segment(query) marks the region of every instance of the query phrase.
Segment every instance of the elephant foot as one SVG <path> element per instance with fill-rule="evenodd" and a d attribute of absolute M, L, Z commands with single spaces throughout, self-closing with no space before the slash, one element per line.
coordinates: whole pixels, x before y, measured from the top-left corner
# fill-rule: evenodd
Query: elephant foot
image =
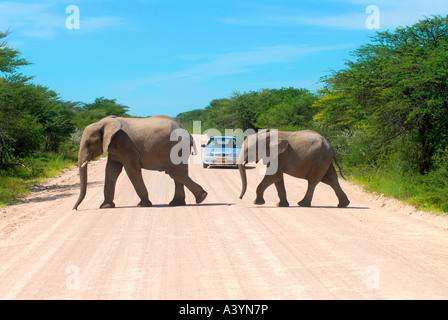
<path fill-rule="evenodd" d="M 261 199 L 257 198 L 253 203 L 257 205 L 261 205 L 265 204 L 265 201 L 262 197 Z"/>
<path fill-rule="evenodd" d="M 151 207 L 152 205 L 151 201 L 147 200 L 143 200 L 136 206 L 139 207 Z"/>
<path fill-rule="evenodd" d="M 312 202 L 303 200 L 299 202 L 298 201 L 298 205 L 302 207 L 311 207 L 311 203 Z"/>
<path fill-rule="evenodd" d="M 338 205 L 339 208 L 343 208 L 347 207 L 350 203 L 351 202 L 347 199 L 343 201 L 340 201 Z"/>
<path fill-rule="evenodd" d="M 277 203 L 276 206 L 279 207 L 289 207 L 289 203 L 286 201 L 281 201 Z"/>
<path fill-rule="evenodd" d="M 186 204 L 185 199 L 173 199 L 169 204 L 169 206 L 185 206 Z"/>
<path fill-rule="evenodd" d="M 115 208 L 115 204 L 112 202 L 104 202 L 100 205 L 100 209 Z"/>
<path fill-rule="evenodd" d="M 204 191 L 199 197 L 196 197 L 196 203 L 198 204 L 202 203 L 205 199 L 207 197 L 208 193 Z"/>

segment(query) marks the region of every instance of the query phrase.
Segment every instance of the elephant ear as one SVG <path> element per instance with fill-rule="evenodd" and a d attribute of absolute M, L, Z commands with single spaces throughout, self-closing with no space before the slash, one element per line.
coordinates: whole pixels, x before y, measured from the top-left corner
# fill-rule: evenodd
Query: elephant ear
<path fill-rule="evenodd" d="M 264 165 L 268 164 L 271 159 L 276 158 L 282 153 L 286 150 L 289 144 L 287 140 L 281 139 L 281 141 L 278 137 L 278 134 L 275 134 L 273 138 L 272 136 L 272 132 L 267 133 L 267 139 L 266 143 L 270 144 L 269 145 L 267 154 L 266 154 L 261 158 L 263 162 Z M 274 150 L 277 149 L 277 153 L 273 155 L 271 150 Z"/>
<path fill-rule="evenodd" d="M 103 154 L 105 154 L 108 150 L 110 144 L 113 137 L 121 128 L 121 123 L 117 119 L 111 118 L 105 119 L 105 123 L 102 129 L 103 133 Z"/>
<path fill-rule="evenodd" d="M 287 148 L 289 144 L 287 140 L 282 140 L 278 142 L 278 153 L 279 155 L 284 152 Z"/>
<path fill-rule="evenodd" d="M 282 140 L 280 141 L 272 141 L 272 143 L 270 145 L 270 150 L 275 149 L 276 146 L 277 148 L 277 156 L 284 152 L 287 148 L 289 144 L 287 140 Z M 267 162 L 266 161 L 264 158 L 265 162 Z M 265 164 L 267 163 L 263 163 Z"/>

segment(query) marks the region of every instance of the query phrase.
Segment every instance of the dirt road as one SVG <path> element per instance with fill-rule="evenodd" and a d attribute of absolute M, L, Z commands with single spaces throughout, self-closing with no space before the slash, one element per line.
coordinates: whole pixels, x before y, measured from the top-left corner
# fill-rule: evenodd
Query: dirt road
<path fill-rule="evenodd" d="M 89 165 L 89 185 L 86 198 L 77 211 L 70 210 L 77 199 L 79 184 L 76 168 L 67 171 L 47 184 L 23 203 L 3 210 L 0 215 L 0 299 L 448 299 L 448 219 L 418 212 L 395 201 L 364 193 L 361 188 L 342 181 L 342 186 L 352 203 L 345 209 L 336 208 L 337 198 L 329 187 L 319 183 L 311 209 L 295 206 L 306 190 L 306 182 L 287 176 L 285 183 L 291 208 L 276 208 L 277 198 L 275 187 L 271 186 L 266 192 L 264 206 L 254 206 L 255 189 L 262 177 L 257 167 L 247 170 L 249 187 L 244 199 L 239 201 L 240 181 L 237 169 L 215 168 L 204 169 L 198 164 L 190 166 L 190 176 L 208 191 L 209 197 L 200 205 L 195 205 L 193 195 L 187 191 L 187 207 L 167 207 L 174 192 L 174 184 L 167 175 L 158 172 L 144 171 L 144 178 L 154 206 L 150 208 L 135 208 L 139 200 L 126 175 L 122 173 L 117 183 L 116 209 L 97 209 L 103 200 L 104 158 Z"/>

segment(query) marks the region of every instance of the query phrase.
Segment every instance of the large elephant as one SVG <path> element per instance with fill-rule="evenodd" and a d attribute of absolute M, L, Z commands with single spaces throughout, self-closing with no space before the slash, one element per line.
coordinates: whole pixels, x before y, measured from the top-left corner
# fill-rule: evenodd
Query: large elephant
<path fill-rule="evenodd" d="M 286 195 L 284 183 L 283 174 L 285 173 L 298 178 L 302 178 L 308 180 L 308 186 L 306 194 L 302 200 L 297 205 L 307 207 L 311 206 L 311 202 L 316 185 L 320 182 L 326 183 L 332 187 L 336 194 L 339 200 L 338 207 L 344 207 L 348 206 L 350 202 L 345 194 L 339 185 L 337 173 L 333 164 L 333 159 L 340 169 L 339 165 L 336 160 L 335 153 L 329 142 L 319 134 L 313 131 L 307 130 L 295 132 L 286 132 L 278 131 L 278 139 L 275 139 L 273 132 L 259 132 L 251 139 L 247 138 L 245 139 L 239 159 L 239 169 L 242 181 L 242 191 L 240 197 L 241 200 L 247 190 L 247 181 L 245 165 L 251 160 L 249 157 L 251 150 L 257 154 L 252 160 L 256 162 L 262 159 L 264 153 L 270 157 L 270 160 L 265 157 L 264 162 L 268 161 L 268 167 L 275 162 L 277 168 L 273 174 L 266 174 L 256 190 L 256 198 L 253 204 L 265 204 L 263 196 L 265 189 L 273 183 L 275 184 L 280 201 L 277 206 L 285 207 L 289 206 Z M 259 145 L 266 146 L 267 150 L 260 154 Z M 278 154 L 276 155 L 269 151 L 274 147 L 278 150 Z"/>
<path fill-rule="evenodd" d="M 78 158 L 80 179 L 80 196 L 73 209 L 77 209 L 85 197 L 87 188 L 87 163 L 97 157 L 108 152 L 105 177 L 104 192 L 104 201 L 99 208 L 114 208 L 115 183 L 124 166 L 124 168 L 141 200 L 138 206 L 143 207 L 148 207 L 152 205 L 148 197 L 148 192 L 143 181 L 141 169 L 164 171 L 175 181 L 175 193 L 170 205 L 185 205 L 185 198 L 184 185 L 194 194 L 197 203 L 201 203 L 206 198 L 207 194 L 202 187 L 193 181 L 188 175 L 188 160 L 175 164 L 170 157 L 171 150 L 178 142 L 172 140 L 172 132 L 178 129 L 184 130 L 190 139 L 187 158 L 190 152 L 190 145 L 195 149 L 194 140 L 185 128 L 172 118 L 165 116 L 155 116 L 143 119 L 133 118 L 123 118 L 110 116 L 88 126 L 84 130 L 81 140 Z"/>

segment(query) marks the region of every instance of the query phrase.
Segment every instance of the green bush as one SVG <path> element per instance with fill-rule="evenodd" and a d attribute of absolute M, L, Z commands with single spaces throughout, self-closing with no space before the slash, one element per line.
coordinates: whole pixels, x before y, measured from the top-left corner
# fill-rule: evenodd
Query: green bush
<path fill-rule="evenodd" d="M 403 162 L 395 161 L 397 155 L 389 157 L 390 163 L 383 162 L 380 167 L 356 166 L 347 168 L 346 172 L 350 172 L 350 179 L 355 182 L 362 184 L 367 191 L 379 193 L 389 197 L 392 197 L 410 204 L 421 210 L 442 213 L 448 213 L 448 155 L 447 151 L 445 155 L 439 157 L 436 161 L 437 167 L 424 176 L 417 173 L 413 173 L 407 168 L 402 166 Z M 350 162 L 345 162 L 346 165 Z"/>
<path fill-rule="evenodd" d="M 45 179 L 55 176 L 60 170 L 68 168 L 75 165 L 77 161 L 77 155 L 74 153 L 63 154 L 45 153 L 36 153 L 25 158 L 22 163 L 16 163 L 0 170 L 0 207 L 13 204 L 17 202 L 29 193 L 32 186 L 40 183 Z"/>

